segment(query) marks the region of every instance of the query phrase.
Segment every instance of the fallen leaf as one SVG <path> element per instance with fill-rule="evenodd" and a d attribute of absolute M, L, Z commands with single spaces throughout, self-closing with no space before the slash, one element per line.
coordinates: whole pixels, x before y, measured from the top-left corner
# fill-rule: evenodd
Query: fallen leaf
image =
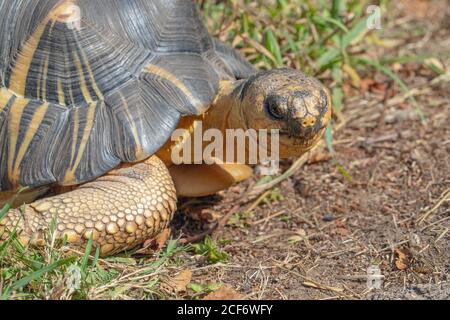
<path fill-rule="evenodd" d="M 159 250 L 164 247 L 165 244 L 169 238 L 171 234 L 171 230 L 172 229 L 168 228 L 160 232 L 153 240 L 152 249 L 156 250 L 155 251 Z"/>
<path fill-rule="evenodd" d="M 186 292 L 188 284 L 191 282 L 192 276 L 192 271 L 190 270 L 184 270 L 172 278 L 168 278 L 162 279 L 161 287 L 168 291 L 176 293 L 179 293 Z"/>
<path fill-rule="evenodd" d="M 369 78 L 364 78 L 366 79 L 362 79 L 360 83 L 360 91 L 363 93 L 368 92 L 370 88 L 375 82 L 374 80 Z"/>
<path fill-rule="evenodd" d="M 403 249 L 395 249 L 395 253 L 397 256 L 395 263 L 396 267 L 400 270 L 404 270 L 408 268 L 408 255 L 409 255 L 407 251 Z"/>
<path fill-rule="evenodd" d="M 142 246 L 142 248 L 136 251 L 136 253 L 145 255 L 148 254 L 152 254 L 156 251 L 158 251 L 164 247 L 171 234 L 171 228 L 167 228 L 163 230 L 154 238 L 146 240 Z"/>
<path fill-rule="evenodd" d="M 203 300 L 243 300 L 244 298 L 243 296 L 232 288 L 227 286 L 222 286 L 217 290 L 213 292 L 210 293 L 203 298 Z"/>

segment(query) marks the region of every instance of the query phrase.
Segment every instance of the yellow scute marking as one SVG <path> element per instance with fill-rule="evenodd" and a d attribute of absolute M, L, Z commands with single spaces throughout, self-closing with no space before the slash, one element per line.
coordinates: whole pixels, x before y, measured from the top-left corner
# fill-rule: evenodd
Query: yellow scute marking
<path fill-rule="evenodd" d="M 75 52 L 73 55 L 75 63 L 76 66 L 79 74 L 80 80 L 80 84 L 79 84 L 84 98 L 87 103 L 91 103 L 93 100 L 89 92 L 89 90 L 86 84 L 86 83 L 82 66 L 81 62 L 77 54 Z"/>
<path fill-rule="evenodd" d="M 144 71 L 162 78 L 172 83 L 176 87 L 183 92 L 193 105 L 198 109 L 203 109 L 202 103 L 199 101 L 185 85 L 182 81 L 178 79 L 175 75 L 168 71 L 158 66 L 152 64 L 148 64 L 144 69 Z"/>
<path fill-rule="evenodd" d="M 65 98 L 61 79 L 58 79 L 57 82 L 57 88 L 58 98 L 58 102 L 60 105 L 64 105 L 65 103 Z"/>
<path fill-rule="evenodd" d="M 18 142 L 18 138 L 20 129 L 20 123 L 22 116 L 24 110 L 29 101 L 26 99 L 18 97 L 14 102 L 9 113 L 9 140 L 8 163 L 8 173 L 11 182 L 16 183 L 19 177 L 19 173 L 14 170 L 13 165 L 15 155 Z"/>
<path fill-rule="evenodd" d="M 30 123 L 20 147 L 19 151 L 17 155 L 14 167 L 12 173 L 11 177 L 19 177 L 20 173 L 20 165 L 25 155 L 25 154 L 29 147 L 31 142 L 40 126 L 48 109 L 49 103 L 44 103 L 37 108 Z"/>
<path fill-rule="evenodd" d="M 84 64 L 89 74 L 92 84 L 92 86 L 95 92 L 99 99 L 103 100 L 104 98 L 102 93 L 98 87 L 93 73 L 92 69 L 88 60 L 86 54 L 83 50 L 80 50 L 82 55 L 83 61 L 84 59 Z"/>
<path fill-rule="evenodd" d="M 142 160 L 145 155 L 143 151 L 141 143 L 136 125 L 134 121 L 133 120 L 131 113 L 129 109 L 129 106 L 125 98 L 122 93 L 119 92 L 120 97 L 122 101 L 127 117 L 128 117 L 131 128 L 131 130 L 134 140 L 136 144 L 135 151 L 135 155 L 137 160 Z"/>
<path fill-rule="evenodd" d="M 0 91 L 0 112 L 5 108 L 9 101 L 12 97 L 13 95 L 5 88 L 1 88 Z"/>
<path fill-rule="evenodd" d="M 23 46 L 18 56 L 16 61 L 15 66 L 12 72 L 9 84 L 9 88 L 14 92 L 19 95 L 23 97 L 25 94 L 26 82 L 32 60 L 39 44 L 39 42 L 45 30 L 45 28 L 50 19 L 48 17 L 41 22 L 32 35 L 26 42 Z"/>
<path fill-rule="evenodd" d="M 86 125 L 83 131 L 83 135 L 80 144 L 77 154 L 77 157 L 74 164 L 66 173 L 64 179 L 64 183 L 70 183 L 75 182 L 75 173 L 80 163 L 88 142 L 93 127 L 94 121 L 95 112 L 97 107 L 97 103 L 91 103 L 88 107 Z M 74 132 L 74 137 L 72 143 L 76 145 L 76 132 Z M 71 163 L 72 161 L 74 159 L 71 159 Z"/>

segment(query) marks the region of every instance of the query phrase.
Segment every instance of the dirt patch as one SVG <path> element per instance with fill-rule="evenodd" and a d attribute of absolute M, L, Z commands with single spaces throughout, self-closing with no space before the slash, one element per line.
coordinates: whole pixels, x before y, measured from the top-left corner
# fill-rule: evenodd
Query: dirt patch
<path fill-rule="evenodd" d="M 328 157 L 327 151 L 321 151 L 295 175 L 278 186 L 283 199 L 257 206 L 249 216 L 237 218 L 220 232 L 219 238 L 227 240 L 223 248 L 231 257 L 228 264 L 210 265 L 186 255 L 187 265 L 192 268 L 194 281 L 200 283 L 225 283 L 251 299 L 328 299 L 335 298 L 358 299 L 450 299 L 449 279 L 450 257 L 450 210 L 449 206 L 450 170 L 450 95 L 447 81 L 430 84 L 436 75 L 417 64 L 412 63 L 397 71 L 413 92 L 427 122 L 422 122 L 419 113 L 397 86 L 387 78 L 378 74 L 364 92 L 349 88 L 343 115 L 347 122 L 343 129 L 333 136 L 337 162 L 348 172 L 347 178 L 333 161 L 319 161 Z M 399 49 L 412 54 L 429 54 L 440 57 L 443 64 L 449 69 L 448 42 L 450 31 L 444 27 L 449 15 L 444 10 L 431 26 L 429 21 L 421 20 L 412 25 L 404 25 L 392 32 L 396 35 L 408 33 L 408 29 L 421 23 L 430 30 L 425 39 L 420 38 Z M 218 197 L 196 200 L 209 209 L 199 210 L 214 220 L 214 216 L 226 214 L 245 195 L 248 185 L 257 180 L 252 180 L 222 193 Z M 193 225 L 203 230 L 211 226 L 200 219 L 192 219 L 179 212 L 175 225 L 188 234 Z M 370 266 L 379 268 L 382 284 L 380 290 L 367 287 L 367 270 Z M 283 167 L 288 168 L 291 162 L 284 162 Z M 384 53 L 392 56 L 392 50 Z"/>

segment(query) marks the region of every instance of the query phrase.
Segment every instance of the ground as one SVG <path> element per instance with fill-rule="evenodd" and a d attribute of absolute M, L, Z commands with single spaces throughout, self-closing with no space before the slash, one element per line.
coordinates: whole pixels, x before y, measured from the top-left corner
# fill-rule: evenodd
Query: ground
<path fill-rule="evenodd" d="M 370 42 L 353 43 L 345 57 L 347 63 L 336 62 L 344 71 L 339 77 L 329 64 L 318 65 L 314 54 L 291 53 L 288 40 L 279 50 L 271 44 L 270 29 L 265 29 L 265 47 L 257 47 L 252 39 L 252 27 L 246 27 L 250 36 L 233 32 L 236 16 L 231 12 L 223 20 L 210 13 L 211 8 L 231 5 L 251 11 L 249 2 L 236 0 L 221 5 L 205 0 L 202 7 L 208 29 L 223 40 L 237 44 L 244 38 L 244 45 L 239 48 L 252 62 L 263 68 L 283 64 L 304 68 L 316 75 L 333 90 L 334 101 L 338 104 L 333 131 L 321 145 L 304 160 L 294 174 L 269 189 L 254 194 L 255 183 L 267 182 L 258 175 L 213 197 L 180 200 L 179 209 L 171 227 L 171 241 L 164 237 L 151 245 L 160 251 L 142 250 L 137 254 L 127 254 L 105 259 L 92 258 L 81 253 L 72 258 L 51 247 L 41 252 L 24 253 L 18 245 L 6 251 L 0 247 L 0 296 L 11 298 L 93 299 L 164 298 L 200 299 L 214 292 L 220 298 L 273 299 L 450 299 L 450 235 L 450 93 L 449 89 L 450 55 L 450 9 L 443 1 L 401 0 L 382 4 L 382 30 L 370 33 Z M 377 289 L 366 285 L 369 266 L 380 272 L 381 287 Z M 352 57 L 362 57 L 369 61 L 351 68 Z M 281 163 L 282 171 L 287 170 L 296 160 Z M 249 18 L 248 24 L 256 26 L 261 22 Z M 268 25 L 279 17 L 273 12 Z M 382 60 L 384 64 L 374 65 L 369 62 Z M 205 233 L 212 233 L 211 238 L 203 239 Z M 279 56 L 288 56 L 279 62 Z"/>
<path fill-rule="evenodd" d="M 333 145 L 338 163 L 348 171 L 352 181 L 340 173 L 334 161 L 317 161 L 327 159 L 329 152 L 321 149 L 311 156 L 311 161 L 278 186 L 283 199 L 258 206 L 249 217 L 237 221 L 233 219 L 217 236 L 230 242 L 222 248 L 231 256 L 227 264 L 199 266 L 197 260 L 183 266 L 194 270 L 195 283 L 226 283 L 250 299 L 262 299 L 401 298 L 450 298 L 449 270 L 450 266 L 449 202 L 450 182 L 450 95 L 448 82 L 432 84 L 433 75 L 416 64 L 411 63 L 399 69 L 399 74 L 414 93 L 427 121 L 423 123 L 414 108 L 386 77 L 376 74 L 368 87 L 358 91 L 347 88 L 343 117 L 347 123 L 335 133 Z M 424 27 L 427 31 L 424 37 L 402 39 L 404 45 L 391 50 L 381 50 L 385 55 L 428 55 L 447 57 L 443 64 L 450 66 L 448 12 L 434 13 L 444 2 L 404 1 L 392 7 L 397 13 L 396 19 L 405 19 L 397 29 L 385 33 L 386 37 L 404 37 L 411 28 Z M 248 187 L 244 184 L 221 194 L 222 199 L 208 210 L 222 214 L 233 209 L 236 199 L 244 198 Z M 378 266 L 384 278 L 381 290 L 369 290 L 366 283 L 367 269 L 371 266 Z M 415 11 L 412 5 L 425 5 L 436 20 L 429 21 L 424 9 Z"/>

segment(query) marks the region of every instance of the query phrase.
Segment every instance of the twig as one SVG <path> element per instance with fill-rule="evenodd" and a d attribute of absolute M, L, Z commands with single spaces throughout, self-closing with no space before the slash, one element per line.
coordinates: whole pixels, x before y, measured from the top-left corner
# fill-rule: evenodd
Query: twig
<path fill-rule="evenodd" d="M 248 224 L 252 225 L 256 225 L 265 222 L 269 221 L 269 220 L 285 213 L 285 210 L 283 209 L 267 217 L 261 219 L 254 222 L 251 222 Z"/>
<path fill-rule="evenodd" d="M 449 188 L 443 192 L 441 196 L 439 201 L 429 210 L 417 220 L 419 224 L 423 223 L 425 220 L 439 208 L 443 202 L 449 199 L 450 199 L 450 188 Z"/>
<path fill-rule="evenodd" d="M 346 290 L 343 288 L 334 287 L 322 284 L 315 280 L 305 276 L 297 272 L 284 267 L 278 265 L 279 268 L 286 271 L 286 272 L 291 273 L 303 279 L 304 281 L 302 284 L 307 287 L 310 287 L 318 289 L 331 291 L 334 292 L 341 293 L 348 297 L 344 292 Z"/>

